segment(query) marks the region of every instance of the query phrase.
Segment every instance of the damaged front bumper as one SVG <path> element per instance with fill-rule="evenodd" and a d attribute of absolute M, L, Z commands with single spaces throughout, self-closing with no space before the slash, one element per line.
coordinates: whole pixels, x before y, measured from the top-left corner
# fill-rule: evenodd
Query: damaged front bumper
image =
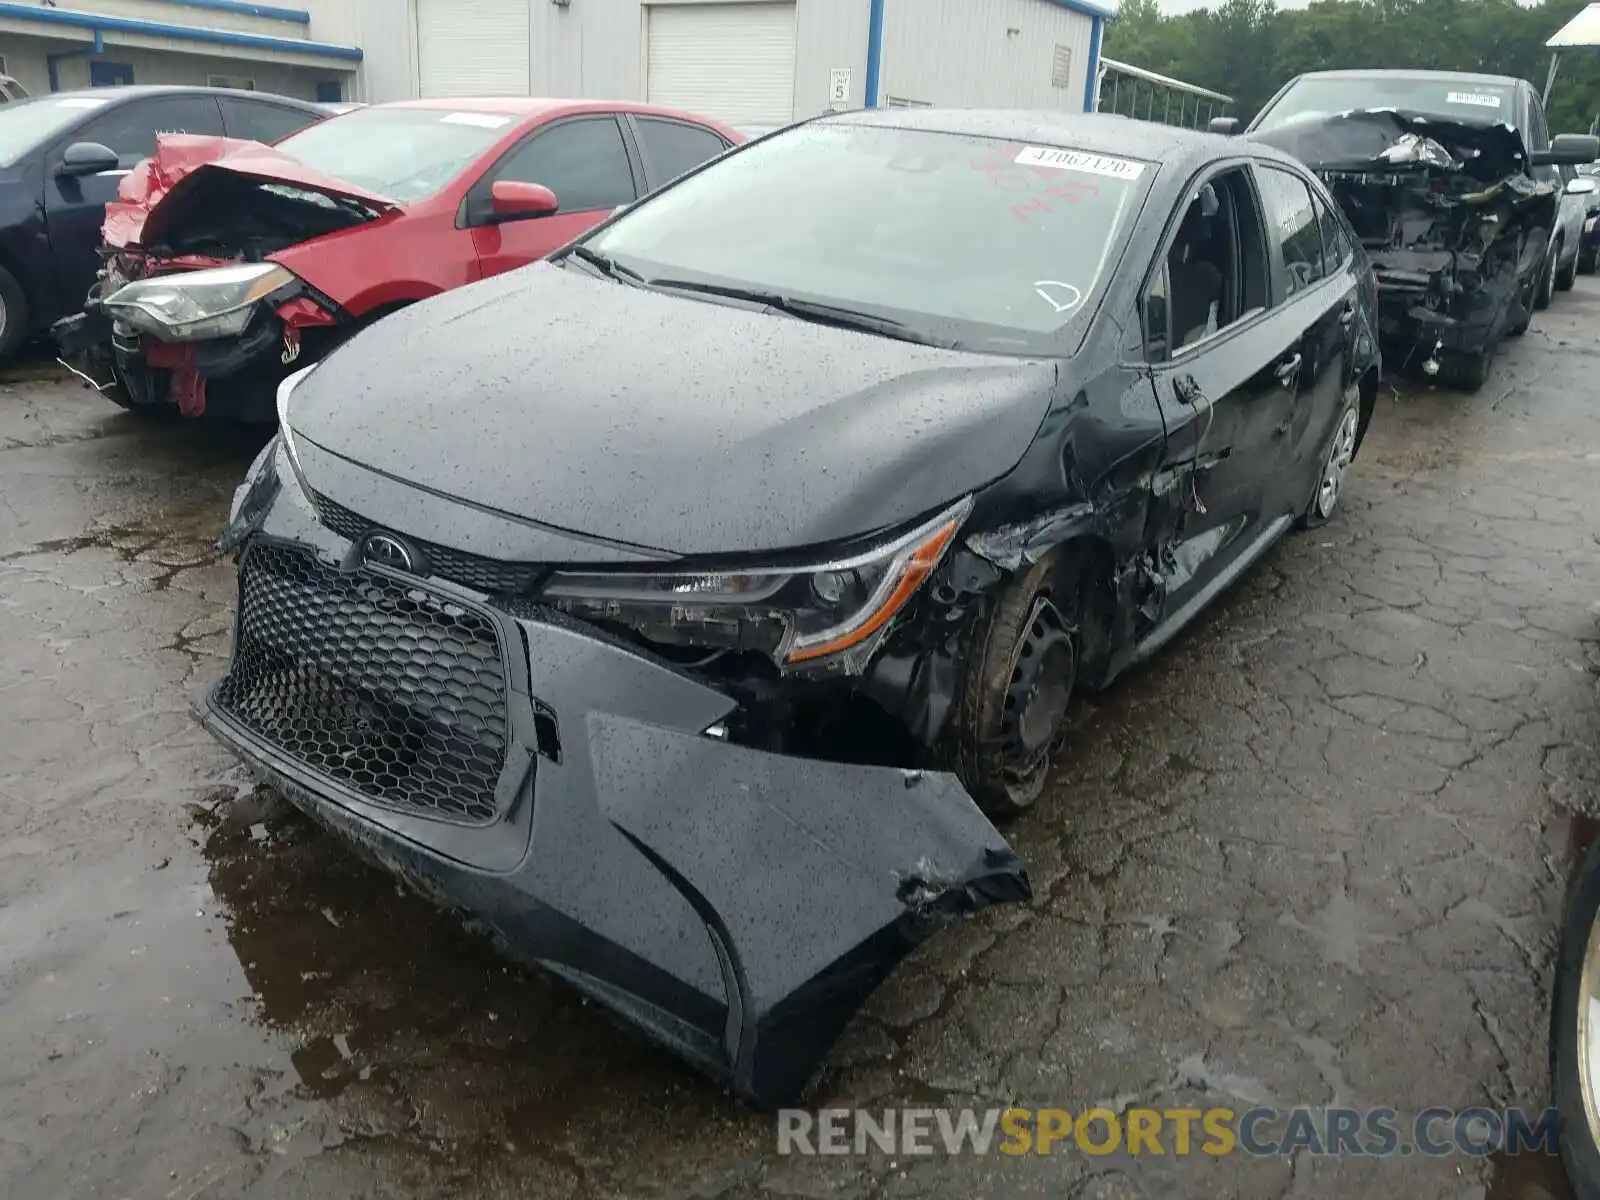
<path fill-rule="evenodd" d="M 440 904 L 472 914 L 510 954 L 553 971 L 758 1106 L 782 1106 L 800 1099 L 842 1028 L 913 946 L 964 913 L 1030 897 L 1026 874 L 1016 856 L 952 775 L 816 761 L 747 748 L 722 740 L 736 700 L 590 627 L 528 602 L 487 603 L 475 592 L 362 562 L 355 546 L 320 526 L 300 495 L 283 500 L 242 549 L 234 660 L 203 706 L 206 727 L 304 809 L 360 845 Z"/>
<path fill-rule="evenodd" d="M 80 312 L 56 321 L 50 329 L 59 362 L 85 383 L 129 408 L 151 410 L 172 407 L 185 417 L 195 418 L 206 412 L 249 423 L 269 423 L 275 419 L 276 388 L 283 378 L 332 347 L 350 328 L 349 318 L 335 303 L 298 282 L 254 306 L 247 324 L 240 333 L 199 340 L 167 341 L 112 315 L 100 297 L 105 284 L 97 285 Z"/>

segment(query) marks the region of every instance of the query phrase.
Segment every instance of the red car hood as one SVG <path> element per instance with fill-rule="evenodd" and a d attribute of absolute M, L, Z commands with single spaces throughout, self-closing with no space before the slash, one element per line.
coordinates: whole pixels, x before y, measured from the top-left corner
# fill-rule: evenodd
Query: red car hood
<path fill-rule="evenodd" d="M 169 198 L 193 185 L 192 180 L 209 171 L 225 171 L 251 178 L 285 183 L 305 190 L 357 201 L 381 213 L 402 207 L 396 201 L 326 175 L 263 144 L 247 140 L 188 134 L 159 134 L 155 154 L 137 165 L 120 183 L 117 199 L 108 203 L 101 234 L 105 243 L 115 248 L 159 242 L 166 229 L 162 214 Z"/>

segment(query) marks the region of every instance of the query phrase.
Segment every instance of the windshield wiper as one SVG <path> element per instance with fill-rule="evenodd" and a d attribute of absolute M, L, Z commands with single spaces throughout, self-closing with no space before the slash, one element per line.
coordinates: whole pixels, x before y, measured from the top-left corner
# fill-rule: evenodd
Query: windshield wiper
<path fill-rule="evenodd" d="M 910 330 L 902 322 L 882 315 L 830 304 L 794 298 L 777 292 L 666 278 L 652 278 L 647 282 L 653 287 L 680 290 L 760 304 L 791 316 L 818 324 L 870 333 L 914 343 L 951 349 L 959 348 L 959 344 L 935 338 Z"/>
<path fill-rule="evenodd" d="M 598 270 L 607 277 L 637 286 L 645 286 L 647 282 L 641 274 L 582 244 L 570 247 L 565 257 L 575 257 Z"/>

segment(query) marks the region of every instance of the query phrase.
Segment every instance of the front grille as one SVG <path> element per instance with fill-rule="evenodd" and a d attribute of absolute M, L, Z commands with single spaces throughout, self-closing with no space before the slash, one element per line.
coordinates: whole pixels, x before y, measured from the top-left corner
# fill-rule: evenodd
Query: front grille
<path fill-rule="evenodd" d="M 233 662 L 214 695 L 217 705 L 245 728 L 305 766 L 351 788 L 373 802 L 414 814 L 471 824 L 491 823 L 499 814 L 494 794 L 507 754 L 507 690 L 500 640 L 489 617 L 422 589 L 364 573 L 343 572 L 302 549 L 257 541 L 248 549 L 241 567 L 238 624 Z"/>
<path fill-rule="evenodd" d="M 515 594 L 529 592 L 538 581 L 544 568 L 537 564 L 508 562 L 474 555 L 434 543 L 411 539 L 425 553 L 432 574 L 486 594 Z M 317 493 L 311 493 L 311 500 L 323 526 L 354 542 L 380 526 Z"/>

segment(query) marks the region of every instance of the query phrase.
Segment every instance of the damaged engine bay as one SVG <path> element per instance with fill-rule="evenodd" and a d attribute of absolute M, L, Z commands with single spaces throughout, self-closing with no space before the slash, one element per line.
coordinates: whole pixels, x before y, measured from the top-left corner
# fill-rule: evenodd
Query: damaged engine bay
<path fill-rule="evenodd" d="M 336 347 L 356 326 L 339 304 L 274 257 L 323 238 L 379 220 L 392 206 L 310 178 L 306 184 L 261 173 L 273 164 L 271 151 L 251 143 L 183 135 L 162 138 L 158 153 L 125 178 L 104 222 L 101 252 L 104 263 L 80 313 L 56 322 L 52 332 L 61 362 L 96 390 L 133 412 L 174 407 L 187 418 L 207 412 L 211 381 L 224 381 L 225 415 L 250 423 L 273 421 L 276 386 L 287 373 Z"/>
<path fill-rule="evenodd" d="M 1419 367 L 1429 375 L 1439 372 L 1441 354 L 1477 355 L 1525 323 L 1559 204 L 1557 187 L 1534 179 L 1520 133 L 1507 123 L 1477 124 L 1391 109 L 1349 111 L 1323 121 L 1291 124 L 1253 136 L 1299 157 L 1318 172 L 1348 217 L 1373 262 L 1379 288 L 1380 334 L 1388 348 L 1385 359 L 1397 369 Z"/>

